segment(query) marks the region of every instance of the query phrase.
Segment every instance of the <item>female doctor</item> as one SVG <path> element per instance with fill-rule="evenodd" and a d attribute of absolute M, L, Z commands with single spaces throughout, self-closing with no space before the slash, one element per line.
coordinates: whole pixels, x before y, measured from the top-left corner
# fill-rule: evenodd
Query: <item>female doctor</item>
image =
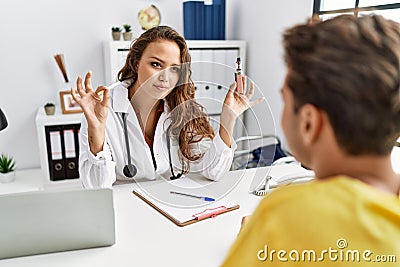
<path fill-rule="evenodd" d="M 196 171 L 213 181 L 219 179 L 230 167 L 236 145 L 231 140 L 234 124 L 239 115 L 262 100 L 249 101 L 254 91 L 253 83 L 246 95 L 246 80 L 242 78 L 243 88 L 240 92 L 236 90 L 236 82 L 232 85 L 225 98 L 220 119 L 220 129 L 215 135 L 203 107 L 194 101 L 195 93 L 194 85 L 190 77 L 190 56 L 184 38 L 169 26 L 159 26 L 146 31 L 132 44 L 124 66 L 118 73 L 119 82 L 110 87 L 100 86 L 94 91 L 91 82 L 92 73 L 88 71 L 82 85 L 82 77 L 77 78 L 77 90 L 71 88 L 72 97 L 81 107 L 86 117 L 82 120 L 79 165 L 80 177 L 85 188 L 111 187 L 114 183 L 130 181 L 143 178 L 152 179 L 159 176 L 169 179 L 175 179 L 190 171 Z"/>

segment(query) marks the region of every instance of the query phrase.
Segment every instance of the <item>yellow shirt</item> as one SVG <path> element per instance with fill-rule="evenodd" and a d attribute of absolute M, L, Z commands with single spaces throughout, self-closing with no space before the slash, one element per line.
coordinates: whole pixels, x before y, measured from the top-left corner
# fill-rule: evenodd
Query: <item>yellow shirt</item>
<path fill-rule="evenodd" d="M 265 197 L 261 202 L 231 248 L 222 266 L 308 266 L 400 266 L 400 199 L 385 193 L 357 180 L 342 176 L 339 176 L 322 181 L 315 181 L 308 184 L 294 185 L 278 189 Z"/>

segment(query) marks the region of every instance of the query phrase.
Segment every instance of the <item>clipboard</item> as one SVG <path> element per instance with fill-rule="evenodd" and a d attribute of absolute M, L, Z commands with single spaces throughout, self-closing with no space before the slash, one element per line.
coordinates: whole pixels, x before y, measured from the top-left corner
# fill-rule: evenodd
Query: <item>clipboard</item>
<path fill-rule="evenodd" d="M 189 191 L 193 192 L 193 190 L 199 192 L 200 189 L 203 192 L 198 194 L 213 195 L 200 185 L 186 177 L 185 177 L 172 181 L 167 181 L 146 187 L 135 186 L 133 193 L 135 195 L 175 224 L 181 227 L 199 222 L 240 208 L 240 205 L 234 204 L 226 196 L 221 199 L 214 202 L 202 202 L 204 205 L 197 206 L 195 205 L 191 207 L 190 204 L 201 203 L 201 200 L 184 199 L 188 205 L 187 207 L 179 207 L 165 203 L 162 199 L 158 199 L 150 194 L 160 193 L 164 196 L 164 200 L 169 197 L 172 200 L 179 198 L 179 196 L 175 196 L 169 193 L 179 187 L 179 190 L 187 192 Z M 188 182 L 192 186 L 191 188 L 180 186 L 183 182 L 187 186 Z"/>

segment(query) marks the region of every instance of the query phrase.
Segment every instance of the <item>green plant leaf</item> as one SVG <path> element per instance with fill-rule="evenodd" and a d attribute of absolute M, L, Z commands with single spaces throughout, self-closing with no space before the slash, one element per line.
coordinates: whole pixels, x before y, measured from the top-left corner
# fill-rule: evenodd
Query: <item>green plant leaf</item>
<path fill-rule="evenodd" d="M 14 171 L 15 166 L 15 162 L 12 157 L 10 157 L 4 154 L 1 154 L 0 159 L 0 173 L 8 173 Z"/>
<path fill-rule="evenodd" d="M 127 24 L 123 24 L 123 26 L 125 30 L 125 32 L 130 32 L 131 30 L 131 25 Z"/>

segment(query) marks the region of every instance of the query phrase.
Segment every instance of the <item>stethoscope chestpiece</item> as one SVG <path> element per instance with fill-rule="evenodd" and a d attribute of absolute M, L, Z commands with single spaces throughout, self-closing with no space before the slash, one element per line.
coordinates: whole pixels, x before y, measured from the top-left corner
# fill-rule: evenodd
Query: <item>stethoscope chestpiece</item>
<path fill-rule="evenodd" d="M 137 172 L 137 167 L 136 169 L 135 165 L 131 164 L 127 164 L 123 169 L 123 172 L 126 177 L 131 178 L 135 176 Z"/>

